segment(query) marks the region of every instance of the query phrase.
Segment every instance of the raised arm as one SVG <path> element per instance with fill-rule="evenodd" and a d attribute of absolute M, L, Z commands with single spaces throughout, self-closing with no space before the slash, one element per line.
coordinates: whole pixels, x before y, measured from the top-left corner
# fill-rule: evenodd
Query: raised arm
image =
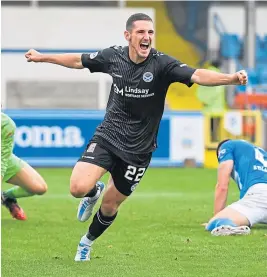
<path fill-rule="evenodd" d="M 78 69 L 83 69 L 84 67 L 82 63 L 82 54 L 74 54 L 76 53 L 70 54 L 69 53 L 63 54 L 43 54 L 33 49 L 30 49 L 25 55 L 26 58 L 28 62 L 45 63 L 50 63 L 55 64 L 69 68 Z"/>
<path fill-rule="evenodd" d="M 242 70 L 237 72 L 233 74 L 229 74 L 219 73 L 211 70 L 201 69 L 197 69 L 193 74 L 191 78 L 191 81 L 200 85 L 207 86 L 231 85 L 246 85 L 248 80 L 247 74 L 245 70 Z"/>
<path fill-rule="evenodd" d="M 162 71 L 164 75 L 164 79 L 169 81 L 170 84 L 176 82 L 183 83 L 190 87 L 194 83 L 205 86 L 209 86 L 232 85 L 246 85 L 248 80 L 247 74 L 245 70 L 239 71 L 233 74 L 229 74 L 219 73 L 212 70 L 202 69 L 198 69 L 192 68 L 181 62 L 171 57 L 166 55 L 162 55 L 163 70 Z"/>

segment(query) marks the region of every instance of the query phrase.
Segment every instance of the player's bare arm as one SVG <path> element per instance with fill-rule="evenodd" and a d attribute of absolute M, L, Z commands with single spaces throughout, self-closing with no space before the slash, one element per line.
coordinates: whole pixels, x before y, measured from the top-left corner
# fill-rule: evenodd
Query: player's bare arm
<path fill-rule="evenodd" d="M 204 69 L 197 69 L 194 73 L 191 78 L 192 82 L 196 83 L 200 85 L 207 86 L 229 85 L 246 85 L 248 80 L 248 77 L 246 71 L 244 70 L 239 71 L 233 74 L 226 74 Z"/>
<path fill-rule="evenodd" d="M 230 180 L 231 174 L 233 167 L 233 163 L 232 159 L 227 161 L 223 162 L 219 165 L 218 172 L 218 178 L 215 191 L 214 211 L 214 215 L 215 215 L 219 212 L 225 208 L 227 199 L 229 182 Z"/>
<path fill-rule="evenodd" d="M 85 67 L 82 65 L 82 61 L 81 58 L 82 54 L 77 53 L 53 54 L 43 54 L 33 49 L 30 49 L 25 55 L 27 62 L 46 63 L 50 63 L 60 65 L 69 68 L 78 69 L 82 69 Z"/>

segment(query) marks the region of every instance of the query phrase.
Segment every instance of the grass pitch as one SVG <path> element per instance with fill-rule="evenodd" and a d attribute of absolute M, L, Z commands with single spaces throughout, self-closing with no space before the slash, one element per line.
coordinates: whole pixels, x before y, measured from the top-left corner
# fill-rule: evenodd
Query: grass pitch
<path fill-rule="evenodd" d="M 116 220 L 110 228 L 95 242 L 90 262 L 80 263 L 74 262 L 74 257 L 77 245 L 81 237 L 87 230 L 89 222 L 83 223 L 78 222 L 76 218 L 77 207 L 79 200 L 72 198 L 69 193 L 69 180 L 71 169 L 38 169 L 48 183 L 49 189 L 46 195 L 29 198 L 19 199 L 19 203 L 27 213 L 28 220 L 24 222 L 13 220 L 3 206 L 2 209 L 2 277 L 43 277 L 47 276 L 66 277 L 131 277 L 166 277 L 170 276 L 191 277 L 262 277 L 267 276 L 267 230 L 265 226 L 259 225 L 252 229 L 252 235 L 245 237 L 212 237 L 200 224 L 207 221 L 212 214 L 214 185 L 216 181 L 216 171 L 205 169 L 160 169 L 150 168 L 133 194 L 121 207 Z M 236 185 L 232 184 L 229 194 L 229 202 L 235 201 L 238 197 Z"/>

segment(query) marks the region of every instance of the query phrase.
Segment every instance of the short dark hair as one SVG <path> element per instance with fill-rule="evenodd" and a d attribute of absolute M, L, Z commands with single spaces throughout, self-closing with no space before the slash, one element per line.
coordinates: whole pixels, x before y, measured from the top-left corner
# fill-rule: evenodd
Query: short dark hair
<path fill-rule="evenodd" d="M 222 145 L 226 142 L 230 140 L 231 139 L 224 139 L 226 140 L 222 140 L 218 145 L 216 150 L 217 160 L 219 155 L 219 150 Z"/>
<path fill-rule="evenodd" d="M 126 29 L 127 31 L 131 31 L 133 27 L 133 23 L 136 21 L 142 20 L 146 21 L 150 21 L 153 22 L 153 20 L 147 15 L 143 13 L 137 13 L 132 15 L 128 18 L 128 19 L 126 23 Z"/>

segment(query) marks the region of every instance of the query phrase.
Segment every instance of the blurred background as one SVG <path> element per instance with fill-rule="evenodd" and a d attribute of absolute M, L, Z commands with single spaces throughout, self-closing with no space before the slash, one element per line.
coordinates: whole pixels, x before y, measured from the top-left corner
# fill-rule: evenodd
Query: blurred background
<path fill-rule="evenodd" d="M 200 67 L 222 72 L 233 73 L 238 70 L 247 69 L 249 76 L 248 86 L 210 87 L 203 87 L 196 85 L 189 89 L 185 86 L 177 83 L 170 87 L 167 95 L 165 112 L 160 127 L 158 141 L 159 147 L 153 155 L 152 166 L 166 167 L 175 166 L 205 167 L 212 168 L 217 166 L 215 151 L 218 141 L 227 138 L 240 138 L 248 140 L 266 149 L 267 145 L 267 1 L 123 1 L 2 1 L 1 16 L 1 98 L 3 110 L 15 120 L 17 127 L 14 152 L 33 166 L 64 167 L 73 166 L 83 151 L 88 141 L 103 118 L 111 84 L 111 77 L 101 73 L 89 74 L 87 70 L 75 70 L 53 65 L 27 63 L 24 57 L 25 52 L 30 48 L 34 48 L 44 53 L 84 52 L 89 53 L 114 45 L 126 45 L 123 34 L 127 18 L 133 13 L 144 12 L 154 19 L 156 34 L 154 47 L 194 67 Z"/>

